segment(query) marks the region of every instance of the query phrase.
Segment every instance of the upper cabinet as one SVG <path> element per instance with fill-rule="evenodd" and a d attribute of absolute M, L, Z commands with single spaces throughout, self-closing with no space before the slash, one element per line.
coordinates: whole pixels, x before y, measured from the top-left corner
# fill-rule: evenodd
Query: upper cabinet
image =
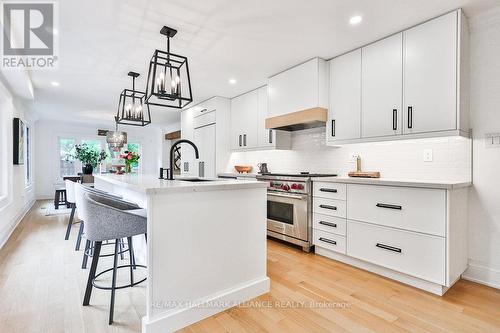
<path fill-rule="evenodd" d="M 271 129 L 266 129 L 265 122 L 268 112 L 267 86 L 264 86 L 233 98 L 231 99 L 230 144 L 232 150 L 236 150 L 279 149 L 290 149 L 291 138 L 290 133 Z"/>
<path fill-rule="evenodd" d="M 332 145 L 359 142 L 457 135 L 468 136 L 469 127 L 468 122 L 468 35 L 467 24 L 461 10 L 457 10 L 333 59 L 330 62 L 330 108 L 327 126 L 327 142 Z"/>
<path fill-rule="evenodd" d="M 328 68 L 325 60 L 319 58 L 315 58 L 273 76 L 268 79 L 268 118 L 277 117 L 296 112 L 319 108 L 326 110 L 328 106 Z"/>
<path fill-rule="evenodd" d="M 362 67 L 360 79 L 362 83 L 361 92 L 362 115 L 361 122 L 361 133 L 364 138 L 383 136 L 390 136 L 402 133 L 402 104 L 403 98 L 402 94 L 403 60 L 403 42 L 402 33 L 400 33 L 362 48 Z"/>
<path fill-rule="evenodd" d="M 458 19 L 457 12 L 453 12 L 408 30 L 404 32 L 404 92 L 405 114 L 404 133 L 417 133 L 457 129 L 457 41 Z"/>
<path fill-rule="evenodd" d="M 328 112 L 327 135 L 327 140 L 343 140 L 356 139 L 360 138 L 361 96 L 361 50 L 356 50 L 351 52 L 330 60 L 330 107 Z"/>

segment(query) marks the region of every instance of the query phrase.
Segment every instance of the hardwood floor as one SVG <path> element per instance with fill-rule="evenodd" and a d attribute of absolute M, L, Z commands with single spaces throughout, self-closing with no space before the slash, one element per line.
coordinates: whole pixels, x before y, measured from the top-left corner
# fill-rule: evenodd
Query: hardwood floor
<path fill-rule="evenodd" d="M 268 241 L 268 270 L 271 281 L 271 292 L 240 307 L 231 309 L 181 330 L 182 332 L 394 332 L 500 332 L 500 290 L 461 280 L 442 298 L 352 267 L 272 241 Z M 76 225 L 69 241 L 63 241 L 67 215 L 44 216 L 42 207 L 47 203 L 37 202 L 18 227 L 0 253 L 0 332 L 140 332 L 140 318 L 145 314 L 145 286 L 139 286 L 117 291 L 114 326 L 107 326 L 109 291 L 94 290 L 90 307 L 82 307 L 83 292 L 88 271 L 80 269 L 82 252 L 74 252 L 74 241 L 77 231 Z M 110 267 L 110 262 L 103 261 L 101 267 Z"/>

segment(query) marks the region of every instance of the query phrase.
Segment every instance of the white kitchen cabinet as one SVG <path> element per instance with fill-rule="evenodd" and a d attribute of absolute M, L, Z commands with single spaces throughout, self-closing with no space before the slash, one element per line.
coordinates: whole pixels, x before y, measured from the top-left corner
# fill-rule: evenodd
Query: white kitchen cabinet
<path fill-rule="evenodd" d="M 279 116 L 290 113 L 316 108 L 322 108 L 326 109 L 328 106 L 328 68 L 325 60 L 318 58 L 314 58 L 273 76 L 268 79 L 268 99 L 269 103 L 268 118 Z"/>
<path fill-rule="evenodd" d="M 211 123 L 194 129 L 194 141 L 197 146 L 199 150 L 199 160 L 197 161 L 198 165 L 198 177 L 216 178 L 217 174 L 216 169 L 216 123 Z"/>
<path fill-rule="evenodd" d="M 230 132 L 231 150 L 238 150 L 275 149 L 290 149 L 291 145 L 291 134 L 288 132 L 269 129 L 266 129 L 265 122 L 268 112 L 267 85 L 238 96 L 231 99 L 231 127 Z"/>
<path fill-rule="evenodd" d="M 458 12 L 453 12 L 410 29 L 404 32 L 404 84 L 405 116 L 404 133 L 416 133 L 449 130 L 457 129 L 457 26 Z"/>
<path fill-rule="evenodd" d="M 361 50 L 359 49 L 330 60 L 330 106 L 328 111 L 327 132 L 327 140 L 331 142 L 338 140 L 356 139 L 361 137 L 360 125 L 361 115 Z"/>
<path fill-rule="evenodd" d="M 218 97 L 213 97 L 182 111 L 181 116 L 181 138 L 190 140 L 195 142 L 199 149 L 200 155 L 200 159 L 196 160 L 192 146 L 185 144 L 181 144 L 181 174 L 188 176 L 199 176 L 201 171 L 207 177 L 214 177 L 219 173 L 224 172 L 226 168 L 230 153 L 230 103 L 229 99 Z M 205 162 L 200 171 L 200 162 Z M 209 128 L 203 128 L 210 125 L 214 125 Z"/>
<path fill-rule="evenodd" d="M 361 73 L 362 89 L 362 104 L 361 133 L 363 138 L 369 137 L 388 136 L 402 133 L 402 122 L 401 111 L 402 105 L 403 45 L 402 32 L 362 48 L 362 69 Z"/>
<path fill-rule="evenodd" d="M 194 152 L 191 146 L 186 144 L 182 144 L 180 149 L 181 153 L 181 175 L 188 176 L 196 176 L 198 171 L 197 170 L 197 165 L 196 165 Z M 196 109 L 191 108 L 181 111 L 181 135 L 182 139 L 187 139 L 193 141 L 194 137 L 194 119 L 193 115 L 195 110 Z"/>
<path fill-rule="evenodd" d="M 467 21 L 461 10 L 457 10 L 330 60 L 330 103 L 329 116 L 326 131 L 328 145 L 333 145 L 390 140 L 413 139 L 444 136 L 469 136 L 469 37 Z"/>
<path fill-rule="evenodd" d="M 257 147 L 258 141 L 258 111 L 259 105 L 258 90 L 254 90 L 247 93 L 243 94 L 231 99 L 231 147 L 234 149 L 245 149 Z"/>
<path fill-rule="evenodd" d="M 313 182 L 313 241 L 316 253 L 411 285 L 442 296 L 460 277 L 467 267 L 467 187 L 453 187 L 443 188 L 443 183 L 437 182 L 433 188 L 431 182 L 419 187 L 410 187 L 406 182 L 392 182 L 391 186 L 379 185 L 380 181 L 363 180 L 363 184 L 355 184 L 360 180 L 339 179 L 331 182 L 327 181 Z"/>

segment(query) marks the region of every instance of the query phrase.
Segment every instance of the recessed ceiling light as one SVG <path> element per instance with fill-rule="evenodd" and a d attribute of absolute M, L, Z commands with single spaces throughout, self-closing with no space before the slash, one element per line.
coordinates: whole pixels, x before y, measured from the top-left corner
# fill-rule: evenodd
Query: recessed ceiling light
<path fill-rule="evenodd" d="M 52 81 L 51 84 L 52 86 L 57 87 L 61 84 L 60 83 L 55 81 Z"/>
<path fill-rule="evenodd" d="M 231 78 L 228 80 L 229 84 L 236 84 L 237 82 L 237 80 L 235 78 Z"/>
<path fill-rule="evenodd" d="M 358 15 L 354 16 L 352 16 L 349 21 L 351 25 L 355 25 L 359 24 L 362 20 L 362 17 Z"/>
<path fill-rule="evenodd" d="M 58 35 L 59 32 L 57 28 L 56 30 L 55 28 L 52 30 L 53 34 L 54 35 Z"/>

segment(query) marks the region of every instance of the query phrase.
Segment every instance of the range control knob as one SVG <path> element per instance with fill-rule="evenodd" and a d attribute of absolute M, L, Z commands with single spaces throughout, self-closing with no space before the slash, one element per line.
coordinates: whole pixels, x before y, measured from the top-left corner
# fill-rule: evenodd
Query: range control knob
<path fill-rule="evenodd" d="M 286 191 L 289 191 L 290 190 L 290 186 L 286 184 L 283 184 L 281 188 Z"/>
<path fill-rule="evenodd" d="M 294 183 L 291 185 L 291 189 L 296 190 L 298 189 L 298 184 Z"/>
<path fill-rule="evenodd" d="M 302 184 L 295 184 L 297 185 L 297 189 L 299 190 L 303 190 L 304 189 L 304 185 Z"/>

